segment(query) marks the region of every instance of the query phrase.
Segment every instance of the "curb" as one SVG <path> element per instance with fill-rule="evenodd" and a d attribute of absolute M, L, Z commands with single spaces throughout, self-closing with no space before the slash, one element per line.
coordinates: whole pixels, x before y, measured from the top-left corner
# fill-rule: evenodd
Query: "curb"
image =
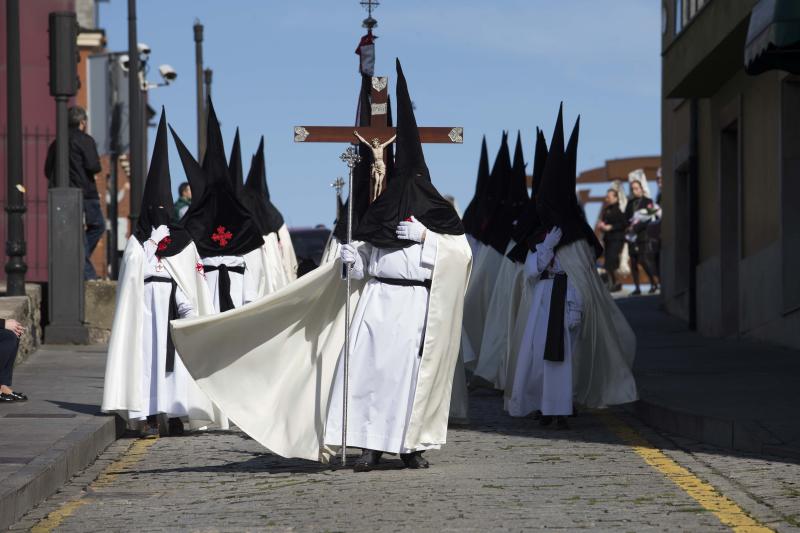
<path fill-rule="evenodd" d="M 752 420 L 730 420 L 684 412 L 660 405 L 646 400 L 640 399 L 628 409 L 644 423 L 660 430 L 721 448 L 750 453 L 769 455 L 793 459 L 800 459 L 800 449 L 787 446 L 757 422 Z"/>
<path fill-rule="evenodd" d="M 35 458 L 4 481 L 0 495 L 0 530 L 5 530 L 17 521 L 34 507 L 56 492 L 74 475 L 87 467 L 112 443 L 121 435 L 124 428 L 119 427 L 114 416 L 86 417 L 84 424 L 70 432 L 45 453 Z"/>

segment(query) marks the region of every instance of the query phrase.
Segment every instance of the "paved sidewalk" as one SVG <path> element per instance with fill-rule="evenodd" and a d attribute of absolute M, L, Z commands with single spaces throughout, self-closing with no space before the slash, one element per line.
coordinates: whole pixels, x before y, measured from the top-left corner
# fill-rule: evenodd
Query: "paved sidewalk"
<path fill-rule="evenodd" d="M 725 448 L 749 452 L 768 454 L 800 459 L 800 352 L 752 340 L 707 338 L 688 330 L 683 322 L 661 311 L 659 297 L 630 297 L 616 300 L 638 335 L 638 348 L 635 370 L 641 400 L 636 406 L 637 415 L 649 424 L 672 433 Z"/>
<path fill-rule="evenodd" d="M 105 362 L 105 348 L 81 346 L 58 347 L 46 345 L 29 357 L 27 361 L 16 367 L 14 374 L 14 389 L 26 393 L 30 401 L 0 405 L 0 529 L 5 529 L 30 509 L 55 492 L 75 474 L 93 462 L 117 437 L 114 417 L 98 416 L 102 393 Z"/>

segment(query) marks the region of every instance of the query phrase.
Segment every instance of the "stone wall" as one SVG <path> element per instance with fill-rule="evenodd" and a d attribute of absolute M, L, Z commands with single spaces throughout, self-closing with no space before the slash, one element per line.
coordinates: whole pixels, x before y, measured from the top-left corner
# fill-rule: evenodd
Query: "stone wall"
<path fill-rule="evenodd" d="M 107 344 L 110 338 L 111 327 L 113 322 L 116 300 L 117 282 L 108 280 L 97 280 L 85 282 L 85 302 L 84 321 L 88 330 L 90 344 Z"/>
<path fill-rule="evenodd" d="M 30 283 L 26 285 L 26 296 L 0 296 L 0 319 L 15 319 L 25 326 L 25 332 L 22 336 L 16 362 L 18 364 L 24 360 L 40 346 L 42 341 L 42 319 L 41 315 L 42 297 L 42 285 Z M 0 293 L 5 294 L 6 288 L 4 280 L 0 284 Z"/>

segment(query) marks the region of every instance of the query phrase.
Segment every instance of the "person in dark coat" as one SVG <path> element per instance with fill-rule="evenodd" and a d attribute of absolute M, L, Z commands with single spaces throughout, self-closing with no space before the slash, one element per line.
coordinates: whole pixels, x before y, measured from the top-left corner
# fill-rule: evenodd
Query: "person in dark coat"
<path fill-rule="evenodd" d="M 611 293 L 621 291 L 621 286 L 616 278 L 616 273 L 620 265 L 620 258 L 625 242 L 625 230 L 628 225 L 628 220 L 619 205 L 619 193 L 613 189 L 608 189 L 605 202 L 601 215 L 601 220 L 598 226 L 604 233 L 604 267 L 609 277 Z"/>
<path fill-rule="evenodd" d="M 86 131 L 88 118 L 85 110 L 81 107 L 75 106 L 68 109 L 69 137 L 69 186 L 83 190 L 83 208 L 85 219 L 85 256 L 84 279 L 89 280 L 98 278 L 91 261 L 91 256 L 105 230 L 105 219 L 101 209 L 99 196 L 94 176 L 101 171 L 101 165 L 95 141 Z M 45 166 L 45 174 L 49 182 L 49 187 L 56 187 L 55 167 L 56 151 L 56 144 L 54 140 L 48 149 Z"/>
<path fill-rule="evenodd" d="M 635 215 L 639 212 L 654 209 L 654 202 L 644 194 L 644 190 L 640 182 L 635 180 L 630 183 L 632 196 L 626 207 L 625 216 L 629 224 L 627 235 L 632 276 L 636 289 L 630 294 L 635 295 L 641 294 L 638 268 L 640 264 L 649 280 L 651 286 L 650 293 L 658 292 L 658 284 L 654 276 L 654 269 L 652 263 L 652 255 L 649 249 L 649 237 L 647 229 L 649 224 L 648 217 L 642 220 L 635 219 Z"/>
<path fill-rule="evenodd" d="M 23 326 L 17 321 L 13 319 L 0 319 L 0 403 L 24 401 L 28 398 L 21 392 L 15 391 L 11 388 L 12 382 L 13 369 L 17 354 L 19 343 L 19 338 L 24 331 Z"/>

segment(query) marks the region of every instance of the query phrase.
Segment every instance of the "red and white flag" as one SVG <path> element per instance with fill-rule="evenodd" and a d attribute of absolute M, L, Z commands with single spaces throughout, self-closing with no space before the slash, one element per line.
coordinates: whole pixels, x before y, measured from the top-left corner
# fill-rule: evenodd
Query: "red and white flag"
<path fill-rule="evenodd" d="M 375 53 L 374 38 L 370 29 L 367 34 L 362 37 L 355 51 L 360 57 L 360 63 L 359 67 L 361 75 L 374 76 Z"/>

